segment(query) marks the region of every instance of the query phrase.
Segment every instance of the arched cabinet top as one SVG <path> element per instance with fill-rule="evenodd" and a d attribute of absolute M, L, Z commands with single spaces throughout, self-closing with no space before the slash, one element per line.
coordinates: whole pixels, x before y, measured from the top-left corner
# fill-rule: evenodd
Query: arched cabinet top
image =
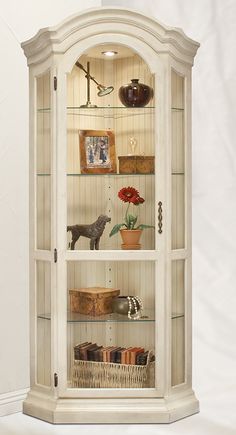
<path fill-rule="evenodd" d="M 197 42 L 187 37 L 181 29 L 168 27 L 162 24 L 150 17 L 144 15 L 140 12 L 123 8 L 109 7 L 101 7 L 94 9 L 90 9 L 70 17 L 65 20 L 59 25 L 42 29 L 32 38 L 22 43 L 22 47 L 27 58 L 29 65 L 39 64 L 55 54 L 60 54 L 62 55 L 72 48 L 76 43 L 85 41 L 89 38 L 91 40 L 95 39 L 97 35 L 107 35 L 109 39 L 111 43 L 113 38 L 117 40 L 117 36 L 122 35 L 124 39 L 127 34 L 127 42 L 130 36 L 134 37 L 138 40 L 146 45 L 158 54 L 168 54 L 177 60 L 193 66 L 193 60 L 199 46 Z"/>

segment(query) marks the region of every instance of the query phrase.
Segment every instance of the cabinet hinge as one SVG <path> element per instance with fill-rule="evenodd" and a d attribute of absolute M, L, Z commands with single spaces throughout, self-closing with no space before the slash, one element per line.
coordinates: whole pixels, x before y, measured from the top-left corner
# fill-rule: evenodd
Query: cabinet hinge
<path fill-rule="evenodd" d="M 55 247 L 54 252 L 54 263 L 57 263 L 57 250 Z"/>
<path fill-rule="evenodd" d="M 54 373 L 54 387 L 57 387 L 58 385 L 58 377 L 57 373 Z"/>
<path fill-rule="evenodd" d="M 54 76 L 54 89 L 56 92 L 57 88 L 57 78 L 58 77 Z"/>

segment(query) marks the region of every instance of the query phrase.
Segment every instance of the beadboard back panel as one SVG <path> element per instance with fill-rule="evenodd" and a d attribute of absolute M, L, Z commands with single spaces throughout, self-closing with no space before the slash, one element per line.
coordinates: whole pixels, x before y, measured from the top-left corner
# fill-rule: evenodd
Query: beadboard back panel
<path fill-rule="evenodd" d="M 70 261 L 68 264 L 68 292 L 67 297 L 68 315 L 67 338 L 67 357 L 68 381 L 70 384 L 70 376 L 73 363 L 73 348 L 76 344 L 88 341 L 106 346 L 134 347 L 142 345 L 147 350 L 152 350 L 155 354 L 155 326 L 154 322 L 155 318 L 155 262 L 143 262 L 129 261 L 125 262 L 121 261 L 117 262 L 113 261 L 107 262 L 86 262 Z M 125 296 L 136 296 L 140 297 L 143 303 L 143 315 L 148 316 L 138 321 L 129 320 L 127 315 L 122 316 L 122 321 L 118 322 L 110 321 L 105 323 L 102 316 L 83 321 L 78 313 L 78 321 L 71 322 L 69 290 L 94 286 L 116 288 L 120 290 L 120 295 Z"/>
<path fill-rule="evenodd" d="M 95 59 L 84 56 L 78 60 L 85 67 L 90 61 L 90 72 L 96 79 L 100 83 L 114 86 L 114 92 L 104 97 L 98 97 L 96 86 L 90 81 L 91 97 L 91 102 L 99 106 L 111 106 L 106 109 L 80 109 L 80 105 L 86 103 L 86 84 L 85 73 L 75 66 L 67 78 L 67 103 L 68 107 L 67 124 L 67 168 L 68 172 L 67 193 L 67 213 L 68 225 L 81 224 L 86 224 L 94 222 L 100 214 L 107 214 L 111 219 L 111 224 L 107 225 L 99 249 L 120 249 L 120 242 L 117 236 L 109 239 L 109 233 L 113 225 L 123 222 L 126 209 L 126 205 L 121 203 L 117 196 L 118 191 L 123 187 L 132 186 L 139 190 L 141 196 L 145 198 L 146 203 L 139 207 L 134 207 L 133 213 L 139 216 L 139 222 L 155 226 L 154 205 L 154 175 L 131 175 L 127 176 L 116 174 L 102 177 L 98 175 L 80 175 L 80 154 L 79 131 L 92 129 L 103 130 L 113 130 L 115 137 L 116 163 L 118 174 L 119 168 L 118 156 L 129 155 L 132 151 L 129 140 L 132 136 L 136 141 L 135 154 L 142 155 L 154 155 L 154 118 L 152 109 L 146 108 L 135 110 L 124 108 L 119 100 L 118 91 L 121 85 L 129 82 L 133 78 L 139 78 L 141 82 L 153 86 L 153 78 L 146 64 L 138 55 L 134 54 L 130 57 L 114 60 L 107 60 Z M 154 242 L 153 229 L 142 232 L 142 249 L 154 249 Z M 75 249 L 89 249 L 88 240 L 80 239 Z M 70 234 L 68 234 L 68 244 L 70 239 Z M 155 104 L 152 99 L 151 104 Z"/>

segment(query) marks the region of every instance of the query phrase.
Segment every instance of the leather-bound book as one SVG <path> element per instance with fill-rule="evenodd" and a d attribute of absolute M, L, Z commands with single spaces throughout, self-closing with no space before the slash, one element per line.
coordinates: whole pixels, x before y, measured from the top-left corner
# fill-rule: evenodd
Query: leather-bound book
<path fill-rule="evenodd" d="M 111 362 L 111 353 L 115 348 L 115 346 L 112 346 L 111 348 L 107 350 L 107 362 Z"/>
<path fill-rule="evenodd" d="M 79 360 L 81 359 L 80 356 L 80 348 L 89 344 L 91 344 L 91 341 L 90 343 L 88 342 L 84 342 L 79 344 L 78 343 L 75 347 L 74 345 L 74 358 L 75 360 Z"/>
<path fill-rule="evenodd" d="M 136 349 L 135 347 L 133 351 L 131 348 L 131 353 L 130 364 L 135 365 L 136 363 L 136 358 L 139 353 L 144 352 L 144 348 L 138 347 Z"/>
<path fill-rule="evenodd" d="M 130 347 L 128 348 L 127 348 L 123 351 L 122 352 L 121 359 L 121 363 L 124 364 L 129 364 L 127 363 L 128 357 L 128 355 L 127 355 L 131 348 L 132 349 L 131 347 Z"/>
<path fill-rule="evenodd" d="M 130 361 L 131 353 L 130 353 L 132 349 L 134 349 L 133 347 L 129 347 L 126 352 L 125 357 L 125 364 L 130 364 Z"/>
<path fill-rule="evenodd" d="M 97 346 L 97 350 L 96 348 L 92 353 L 92 360 L 95 361 L 99 362 L 100 360 L 100 353 L 102 346 Z"/>
<path fill-rule="evenodd" d="M 111 347 L 112 346 L 108 346 L 104 348 L 103 351 L 103 362 L 107 362 L 108 361 L 107 357 L 108 358 L 107 354 L 109 350 Z"/>
<path fill-rule="evenodd" d="M 119 349 L 121 349 L 120 347 L 116 347 L 111 351 L 110 356 L 110 362 L 113 362 L 114 363 L 116 358 L 116 354 Z"/>
<path fill-rule="evenodd" d="M 103 352 L 104 348 L 102 345 L 100 349 L 98 349 L 97 354 L 97 359 L 98 357 L 97 361 L 99 362 L 103 362 Z"/>
<path fill-rule="evenodd" d="M 134 348 L 130 348 L 127 353 L 126 358 L 126 364 L 135 364 L 136 359 L 136 355 L 141 352 L 145 350 L 144 349 L 139 347 L 132 347 Z"/>
<path fill-rule="evenodd" d="M 137 360 L 136 364 L 139 365 L 146 365 L 147 361 L 148 351 L 144 352 L 142 352 L 137 355 L 137 359 L 136 362 Z"/>
<path fill-rule="evenodd" d="M 96 344 L 94 344 L 94 345 L 87 349 L 87 360 L 90 361 L 94 361 L 94 353 L 98 348 L 99 346 Z"/>
<path fill-rule="evenodd" d="M 80 359 L 85 361 L 89 359 L 88 358 L 87 353 L 90 348 L 94 347 L 94 345 L 96 345 L 91 343 L 87 345 L 80 348 Z"/>
<path fill-rule="evenodd" d="M 116 358 L 115 362 L 119 364 L 121 363 L 121 358 L 122 352 L 126 349 L 124 348 L 119 348 L 121 349 L 117 350 L 116 355 L 115 359 Z"/>
<path fill-rule="evenodd" d="M 125 358 L 127 350 L 126 348 L 122 351 L 121 352 L 121 364 L 125 364 Z"/>
<path fill-rule="evenodd" d="M 132 347 L 130 348 L 128 348 L 125 356 L 125 363 L 127 364 L 131 364 L 131 352 L 136 348 Z"/>

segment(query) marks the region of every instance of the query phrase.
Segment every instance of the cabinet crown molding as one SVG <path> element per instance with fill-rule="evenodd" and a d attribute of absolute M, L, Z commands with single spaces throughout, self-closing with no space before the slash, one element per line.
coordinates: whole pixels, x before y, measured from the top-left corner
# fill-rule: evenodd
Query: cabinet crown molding
<path fill-rule="evenodd" d="M 45 60 L 53 54 L 62 54 L 73 46 L 74 42 L 81 40 L 90 36 L 95 36 L 103 32 L 107 34 L 127 34 L 127 36 L 133 35 L 134 30 L 137 29 L 137 33 L 135 36 L 146 42 L 155 51 L 159 53 L 167 53 L 181 61 L 193 65 L 193 61 L 199 46 L 199 43 L 186 36 L 181 29 L 167 26 L 150 17 L 142 14 L 141 12 L 124 8 L 110 7 L 98 7 L 100 8 L 90 9 L 71 16 L 56 26 L 43 28 L 32 38 L 26 41 L 21 44 L 28 62 L 28 65 L 37 64 Z M 161 43 L 157 47 L 157 41 Z"/>

